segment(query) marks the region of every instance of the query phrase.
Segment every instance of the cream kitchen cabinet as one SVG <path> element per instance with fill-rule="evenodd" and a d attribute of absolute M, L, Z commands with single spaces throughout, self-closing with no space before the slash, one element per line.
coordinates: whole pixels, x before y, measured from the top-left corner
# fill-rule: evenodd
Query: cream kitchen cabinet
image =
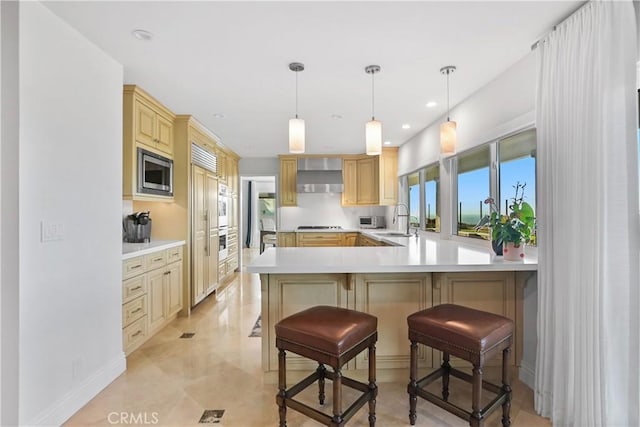
<path fill-rule="evenodd" d="M 277 247 L 297 247 L 296 236 L 296 232 L 277 232 Z"/>
<path fill-rule="evenodd" d="M 297 232 L 297 247 L 335 247 L 342 246 L 342 233 L 322 232 Z"/>
<path fill-rule="evenodd" d="M 123 199 L 150 201 L 160 200 L 166 202 L 174 199 L 170 197 L 138 193 L 138 158 L 137 149 L 142 148 L 169 159 L 173 159 L 174 151 L 174 125 L 175 115 L 149 94 L 136 85 L 125 85 L 123 91 Z"/>
<path fill-rule="evenodd" d="M 342 206 L 377 205 L 395 205 L 397 201 L 397 189 L 398 185 L 397 168 L 397 148 L 384 148 L 381 156 L 360 156 L 343 158 L 343 172 L 344 190 L 342 194 Z"/>
<path fill-rule="evenodd" d="M 176 317 L 177 313 L 182 309 L 183 301 L 183 274 L 182 259 L 183 247 L 179 246 L 154 252 L 146 255 L 128 259 L 123 261 L 123 309 L 122 313 L 123 339 L 123 348 L 127 356 L 155 333 Z"/>
<path fill-rule="evenodd" d="M 293 156 L 280 156 L 280 163 L 279 188 L 279 202 L 281 207 L 290 207 L 297 206 L 297 191 L 296 187 L 297 183 L 297 157 Z"/>

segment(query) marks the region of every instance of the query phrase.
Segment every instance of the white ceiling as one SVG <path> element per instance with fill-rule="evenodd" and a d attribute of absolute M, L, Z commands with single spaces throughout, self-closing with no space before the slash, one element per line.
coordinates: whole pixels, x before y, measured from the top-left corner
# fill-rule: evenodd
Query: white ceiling
<path fill-rule="evenodd" d="M 299 116 L 306 121 L 307 153 L 360 153 L 364 151 L 364 124 L 371 116 L 371 77 L 363 69 L 370 64 L 380 65 L 382 69 L 375 77 L 375 117 L 383 122 L 383 138 L 398 146 L 446 113 L 446 78 L 438 72 L 444 65 L 455 65 L 458 69 L 450 78 L 452 106 L 466 98 L 528 53 L 533 43 L 579 6 L 580 2 L 522 1 L 420 2 L 103 2 L 45 2 L 48 7 L 123 65 L 125 83 L 138 84 L 178 114 L 191 114 L 222 138 L 222 142 L 243 157 L 271 157 L 288 151 L 288 119 L 295 115 L 295 73 L 288 69 L 288 64 L 295 61 L 305 63 L 305 70 L 299 74 Z M 131 37 L 133 29 L 143 29 L 153 33 L 154 39 L 145 42 Z M 424 105 L 429 101 L 439 102 L 433 109 Z M 401 128 L 406 123 L 412 127 L 407 130 Z"/>

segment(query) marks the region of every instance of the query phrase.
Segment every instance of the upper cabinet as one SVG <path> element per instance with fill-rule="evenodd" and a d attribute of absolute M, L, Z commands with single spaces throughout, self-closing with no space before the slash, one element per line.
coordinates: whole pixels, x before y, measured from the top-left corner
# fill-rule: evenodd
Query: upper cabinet
<path fill-rule="evenodd" d="M 381 156 L 356 156 L 343 159 L 343 170 L 344 190 L 342 196 L 342 206 L 385 205 L 395 205 L 397 201 L 397 189 L 398 185 L 397 168 L 397 148 L 384 148 Z"/>
<path fill-rule="evenodd" d="M 137 149 L 141 148 L 161 156 L 172 160 L 174 156 L 174 125 L 175 115 L 158 101 L 139 87 L 134 85 L 125 85 L 123 92 L 123 198 L 137 200 L 172 200 L 172 197 L 138 193 L 138 168 Z"/>
<path fill-rule="evenodd" d="M 297 206 L 297 194 L 296 190 L 297 178 L 297 156 L 281 156 L 280 159 L 279 193 L 279 198 L 280 206 L 285 207 Z"/>

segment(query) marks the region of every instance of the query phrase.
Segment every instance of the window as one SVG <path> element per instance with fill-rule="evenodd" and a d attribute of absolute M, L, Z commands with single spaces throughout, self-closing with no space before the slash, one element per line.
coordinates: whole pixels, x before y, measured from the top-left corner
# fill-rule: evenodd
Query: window
<path fill-rule="evenodd" d="M 535 213 L 536 203 L 536 164 L 535 160 L 536 148 L 536 131 L 532 129 L 504 139 L 500 141 L 498 146 L 499 156 L 499 194 L 500 202 L 496 204 L 500 207 L 501 212 L 507 212 L 509 201 L 514 195 L 515 187 L 517 183 L 526 184 L 525 191 L 525 201 L 531 205 Z"/>
<path fill-rule="evenodd" d="M 428 167 L 423 171 L 424 201 L 425 230 L 430 231 L 440 232 L 440 215 L 439 192 L 439 165 L 438 164 Z"/>
<path fill-rule="evenodd" d="M 417 172 L 408 176 L 409 199 L 409 210 L 410 218 L 409 223 L 410 227 L 420 227 L 420 188 L 419 173 Z"/>
<path fill-rule="evenodd" d="M 489 145 L 485 145 L 457 156 L 457 193 L 458 197 L 457 210 L 457 225 L 456 229 L 458 235 L 467 237 L 488 238 L 488 234 L 487 230 L 476 231 L 475 226 L 486 212 L 487 208 L 483 201 L 491 194 L 490 187 L 490 154 L 491 150 Z"/>
<path fill-rule="evenodd" d="M 489 214 L 489 206 L 483 203 L 487 197 L 493 198 L 498 209 L 504 214 L 508 214 L 509 204 L 515 193 L 515 187 L 518 183 L 525 184 L 525 201 L 531 205 L 535 213 L 536 203 L 536 133 L 535 129 L 530 129 L 461 154 L 457 158 L 457 234 L 461 236 L 489 239 L 489 228 L 485 227 L 476 230 L 475 226 L 482 216 Z M 490 165 L 497 165 L 494 170 Z"/>

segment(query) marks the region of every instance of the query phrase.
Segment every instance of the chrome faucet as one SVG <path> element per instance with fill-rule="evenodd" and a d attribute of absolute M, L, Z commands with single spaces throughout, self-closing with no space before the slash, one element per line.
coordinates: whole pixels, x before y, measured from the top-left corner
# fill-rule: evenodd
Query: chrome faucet
<path fill-rule="evenodd" d="M 398 217 L 406 217 L 406 234 L 409 235 L 410 222 L 410 218 L 409 209 L 407 205 L 402 203 L 400 203 L 396 205 L 394 209 L 393 221 L 394 225 Z M 405 214 L 399 214 L 398 212 L 398 208 L 402 205 L 405 209 Z"/>

